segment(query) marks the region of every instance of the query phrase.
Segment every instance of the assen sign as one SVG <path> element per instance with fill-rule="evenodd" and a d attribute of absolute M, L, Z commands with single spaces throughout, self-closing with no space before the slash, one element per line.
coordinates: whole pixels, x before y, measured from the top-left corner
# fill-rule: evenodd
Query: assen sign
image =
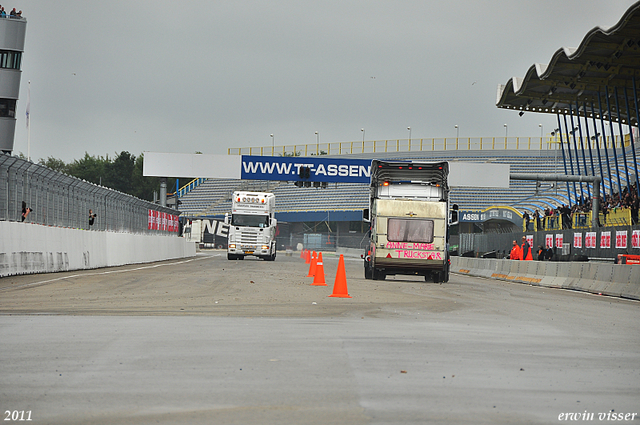
<path fill-rule="evenodd" d="M 371 160 L 311 157 L 296 157 L 242 156 L 241 179 L 290 181 L 297 181 L 301 179 L 313 182 L 339 182 L 368 183 L 370 179 Z M 304 177 L 300 177 L 302 169 Z M 308 169 L 305 176 L 304 168 Z"/>

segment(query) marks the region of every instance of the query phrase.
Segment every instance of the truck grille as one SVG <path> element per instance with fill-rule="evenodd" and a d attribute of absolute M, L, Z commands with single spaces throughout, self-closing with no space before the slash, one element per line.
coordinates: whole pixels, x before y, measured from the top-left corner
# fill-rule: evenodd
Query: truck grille
<path fill-rule="evenodd" d="M 258 241 L 258 234 L 255 232 L 242 231 L 240 235 L 240 241 L 239 241 L 241 245 L 257 245 Z"/>

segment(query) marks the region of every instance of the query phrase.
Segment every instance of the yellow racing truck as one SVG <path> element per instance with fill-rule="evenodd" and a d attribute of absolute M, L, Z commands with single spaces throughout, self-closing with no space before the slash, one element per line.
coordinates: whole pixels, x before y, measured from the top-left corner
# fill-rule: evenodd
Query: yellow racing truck
<path fill-rule="evenodd" d="M 437 283 L 447 282 L 449 278 L 450 260 L 448 250 L 449 226 L 453 224 L 450 219 L 448 178 L 449 168 L 447 161 L 435 163 L 373 160 L 371 169 L 370 198 L 370 208 L 363 211 L 363 219 L 370 224 L 370 234 L 369 243 L 363 256 L 365 279 L 384 280 L 387 275 L 417 275 Z M 452 216 L 457 222 L 457 213 Z"/>

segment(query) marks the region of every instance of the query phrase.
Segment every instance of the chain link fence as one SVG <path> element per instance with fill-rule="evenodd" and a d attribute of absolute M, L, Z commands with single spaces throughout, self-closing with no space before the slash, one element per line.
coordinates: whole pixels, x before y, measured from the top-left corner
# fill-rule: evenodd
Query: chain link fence
<path fill-rule="evenodd" d="M 52 170 L 47 167 L 16 157 L 0 153 L 0 221 L 21 221 L 23 205 L 32 210 L 24 221 L 50 226 L 135 233 L 170 233 L 166 230 L 152 229 L 149 220 L 151 210 L 173 215 L 179 215 L 177 211 L 104 187 Z M 89 227 L 89 209 L 96 215 L 94 224 Z"/>
<path fill-rule="evenodd" d="M 300 243 L 306 249 L 321 251 L 336 251 L 337 248 L 351 248 L 364 250 L 369 244 L 368 234 L 364 233 L 336 233 L 321 232 L 317 233 L 300 233 L 282 234 L 277 237 L 278 249 L 289 247 L 295 249 Z"/>

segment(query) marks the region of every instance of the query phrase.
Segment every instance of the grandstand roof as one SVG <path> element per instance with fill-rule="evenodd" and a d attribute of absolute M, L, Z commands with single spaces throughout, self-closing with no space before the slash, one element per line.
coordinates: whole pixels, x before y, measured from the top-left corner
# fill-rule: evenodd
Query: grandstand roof
<path fill-rule="evenodd" d="M 629 116 L 634 124 L 638 123 L 637 113 L 633 105 L 627 110 L 625 103 L 625 90 L 630 89 L 628 93 L 630 104 L 634 103 L 634 94 L 633 87 L 635 79 L 640 79 L 640 0 L 630 7 L 617 24 L 607 30 L 597 27 L 588 32 L 578 48 L 560 48 L 552 57 L 548 64 L 535 64 L 530 67 L 524 78 L 513 77 L 504 85 L 498 85 L 497 107 L 501 108 L 546 113 L 570 113 L 570 107 L 575 115 L 577 109 L 580 116 L 590 116 L 592 102 L 597 112 L 599 96 L 604 114 L 616 121 L 620 118 L 627 123 Z M 611 99 L 611 110 L 607 113 L 607 93 L 613 97 L 617 88 L 619 111 L 615 99 Z M 576 109 L 576 101 L 580 105 Z"/>

